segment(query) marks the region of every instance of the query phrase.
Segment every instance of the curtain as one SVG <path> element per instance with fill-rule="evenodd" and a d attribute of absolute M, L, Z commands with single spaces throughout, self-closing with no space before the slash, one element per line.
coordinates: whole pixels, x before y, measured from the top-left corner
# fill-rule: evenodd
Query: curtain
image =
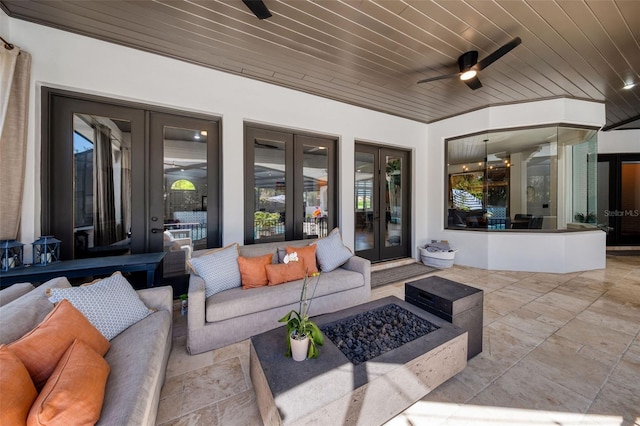
<path fill-rule="evenodd" d="M 18 239 L 24 184 L 27 138 L 28 106 L 30 83 L 31 56 L 17 47 L 9 49 L 4 45 L 0 45 L 0 192 L 2 199 L 0 206 L 0 239 Z"/>
<path fill-rule="evenodd" d="M 107 126 L 100 124 L 95 124 L 95 143 L 94 147 L 95 163 L 94 195 L 95 199 L 94 206 L 94 247 L 107 246 L 117 241 L 116 228 L 114 183 L 111 132 Z"/>

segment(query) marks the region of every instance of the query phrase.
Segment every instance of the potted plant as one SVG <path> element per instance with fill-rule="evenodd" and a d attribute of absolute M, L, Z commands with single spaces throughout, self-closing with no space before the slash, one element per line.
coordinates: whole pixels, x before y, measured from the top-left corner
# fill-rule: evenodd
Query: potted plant
<path fill-rule="evenodd" d="M 310 320 L 308 315 L 311 302 L 319 281 L 320 273 L 317 272 L 311 275 L 311 279 L 306 272 L 301 293 L 299 310 L 293 310 L 278 321 L 286 323 L 287 333 L 287 349 L 286 356 L 292 356 L 295 361 L 302 361 L 308 358 L 318 358 L 318 347 L 324 344 L 324 338 L 318 326 Z M 285 256 L 284 263 L 292 261 L 298 261 L 297 253 L 295 252 Z M 308 296 L 308 287 L 313 278 L 316 278 L 315 285 L 310 299 Z"/>

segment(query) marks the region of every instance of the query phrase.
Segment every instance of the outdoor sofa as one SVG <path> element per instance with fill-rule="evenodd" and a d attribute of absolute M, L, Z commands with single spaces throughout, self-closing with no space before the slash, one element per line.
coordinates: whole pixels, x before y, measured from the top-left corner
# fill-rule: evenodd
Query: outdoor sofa
<path fill-rule="evenodd" d="M 98 425 L 155 425 L 161 389 L 164 382 L 167 364 L 172 342 L 172 322 L 173 292 L 170 286 L 138 290 L 137 294 L 147 307 L 155 311 L 143 319 L 132 325 L 110 340 L 110 346 L 104 357 L 110 368 L 106 384 L 103 404 Z M 67 279 L 61 276 L 45 283 L 0 308 L 0 345 L 14 342 L 37 326 L 55 308 L 46 295 L 47 289 L 71 287 Z"/>
<path fill-rule="evenodd" d="M 188 324 L 187 349 L 190 354 L 196 354 L 222 347 L 284 325 L 277 321 L 293 309 L 298 310 L 301 290 L 305 280 L 301 279 L 277 285 L 267 285 L 256 288 L 244 289 L 240 287 L 231 288 L 205 298 L 205 280 L 193 271 L 190 275 L 188 298 Z M 310 309 L 311 316 L 333 312 L 369 301 L 371 292 L 370 271 L 370 261 L 354 255 L 349 255 L 349 259 L 338 268 L 329 272 L 322 271 L 319 280 Z M 272 254 L 272 264 L 277 264 L 279 260 L 278 248 L 282 254 L 286 247 L 303 247 L 320 240 L 307 239 L 239 246 L 239 255 L 245 257 L 256 257 Z M 192 261 L 200 256 L 206 255 L 209 250 L 194 251 Z"/>

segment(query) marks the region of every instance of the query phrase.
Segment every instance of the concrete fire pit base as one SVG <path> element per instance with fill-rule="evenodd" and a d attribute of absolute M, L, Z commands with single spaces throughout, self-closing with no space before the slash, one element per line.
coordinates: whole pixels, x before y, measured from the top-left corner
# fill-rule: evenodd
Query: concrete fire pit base
<path fill-rule="evenodd" d="M 251 350 L 250 373 L 264 425 L 291 425 L 328 424 L 367 425 L 382 424 L 401 412 L 451 377 L 464 369 L 467 358 L 467 332 L 421 309 L 394 297 L 388 297 L 333 313 L 312 318 L 320 327 L 365 311 L 393 303 L 406 309 L 436 325 L 439 329 L 363 363 L 354 366 L 327 337 L 318 358 L 298 362 L 284 356 L 286 349 L 286 329 L 283 327 L 251 337 Z"/>

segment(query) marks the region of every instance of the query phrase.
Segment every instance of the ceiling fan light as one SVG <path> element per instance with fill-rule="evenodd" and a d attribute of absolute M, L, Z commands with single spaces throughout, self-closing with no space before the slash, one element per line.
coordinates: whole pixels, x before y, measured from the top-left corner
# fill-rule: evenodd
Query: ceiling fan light
<path fill-rule="evenodd" d="M 628 83 L 623 86 L 623 89 L 629 90 L 629 89 L 633 88 L 636 84 L 632 82 L 630 83 Z"/>
<path fill-rule="evenodd" d="M 469 80 L 473 78 L 477 75 L 477 71 L 473 70 L 469 70 L 464 72 L 460 75 L 460 80 L 464 81 Z"/>

